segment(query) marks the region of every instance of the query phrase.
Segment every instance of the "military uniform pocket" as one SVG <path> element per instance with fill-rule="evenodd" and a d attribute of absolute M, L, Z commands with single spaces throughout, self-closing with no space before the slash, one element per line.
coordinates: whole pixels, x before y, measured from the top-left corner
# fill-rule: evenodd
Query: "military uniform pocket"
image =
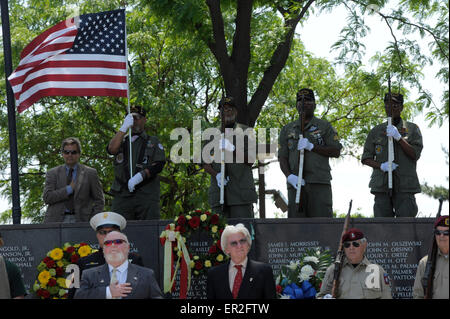
<path fill-rule="evenodd" d="M 363 287 L 363 298 L 366 299 L 381 299 L 382 297 L 382 295 L 381 288 L 371 288 Z"/>

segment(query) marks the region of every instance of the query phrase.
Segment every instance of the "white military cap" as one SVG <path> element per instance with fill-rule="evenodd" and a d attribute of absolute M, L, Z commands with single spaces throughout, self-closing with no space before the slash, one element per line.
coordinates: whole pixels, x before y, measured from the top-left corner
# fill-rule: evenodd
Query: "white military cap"
<path fill-rule="evenodd" d="M 122 230 L 126 227 L 126 220 L 122 215 L 112 212 L 102 212 L 95 215 L 90 219 L 90 223 L 91 227 L 95 230 L 97 230 L 101 227 L 119 227 L 121 231 Z"/>

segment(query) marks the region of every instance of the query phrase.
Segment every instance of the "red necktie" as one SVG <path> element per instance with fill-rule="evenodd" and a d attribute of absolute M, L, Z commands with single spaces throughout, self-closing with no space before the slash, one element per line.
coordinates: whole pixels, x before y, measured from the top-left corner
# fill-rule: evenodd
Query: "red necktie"
<path fill-rule="evenodd" d="M 236 274 L 233 286 L 232 295 L 233 295 L 233 299 L 235 299 L 237 298 L 240 287 L 241 284 L 243 279 L 242 272 L 242 265 L 235 265 L 234 267 L 238 268 L 237 269 L 237 274 Z"/>

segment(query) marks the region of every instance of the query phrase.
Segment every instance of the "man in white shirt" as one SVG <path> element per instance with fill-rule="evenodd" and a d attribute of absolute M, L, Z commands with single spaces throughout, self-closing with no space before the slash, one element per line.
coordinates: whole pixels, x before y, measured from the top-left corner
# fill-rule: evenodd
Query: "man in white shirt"
<path fill-rule="evenodd" d="M 162 298 L 162 293 L 156 281 L 153 270 L 133 264 L 129 263 L 128 256 L 130 246 L 126 234 L 114 231 L 107 234 L 103 243 L 103 250 L 106 264 L 100 266 L 85 270 L 82 275 L 80 287 L 75 294 L 75 299 L 120 299 L 124 298 L 129 299 L 147 299 Z"/>

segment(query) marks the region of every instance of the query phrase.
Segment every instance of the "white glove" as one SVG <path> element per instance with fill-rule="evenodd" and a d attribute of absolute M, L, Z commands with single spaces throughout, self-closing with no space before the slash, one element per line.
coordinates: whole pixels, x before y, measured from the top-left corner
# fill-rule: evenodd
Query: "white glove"
<path fill-rule="evenodd" d="M 314 148 L 314 144 L 310 143 L 308 139 L 307 138 L 303 138 L 299 140 L 298 145 L 298 150 L 306 149 L 306 150 L 310 151 Z"/>
<path fill-rule="evenodd" d="M 129 128 L 133 126 L 134 120 L 132 115 L 131 113 L 126 116 L 120 129 L 119 129 L 120 131 L 125 133 L 127 132 Z"/>
<path fill-rule="evenodd" d="M 296 189 L 298 188 L 297 186 L 298 176 L 293 174 L 290 174 L 287 178 L 287 182 L 290 184 Z M 305 186 L 305 181 L 303 178 L 301 182 L 302 186 Z"/>
<path fill-rule="evenodd" d="M 401 135 L 396 127 L 392 125 L 388 125 L 386 130 L 386 134 L 388 137 L 392 137 L 397 141 L 399 141 L 401 139 Z"/>
<path fill-rule="evenodd" d="M 141 173 L 138 173 L 133 176 L 133 177 L 129 179 L 128 184 L 128 188 L 130 192 L 133 192 L 135 188 L 135 186 L 142 182 L 143 181 L 143 177 Z"/>
<path fill-rule="evenodd" d="M 216 176 L 217 184 L 220 189 L 221 186 L 221 173 L 219 172 Z M 229 177 L 225 178 L 224 179 L 224 186 L 226 186 L 229 180 Z"/>
<path fill-rule="evenodd" d="M 380 165 L 380 170 L 382 170 L 384 172 L 388 172 L 389 170 L 389 163 L 387 162 L 385 162 Z M 394 171 L 398 166 L 399 165 L 393 162 L 392 163 L 392 171 Z"/>
<path fill-rule="evenodd" d="M 230 143 L 228 139 L 221 139 L 220 142 L 219 148 L 220 150 L 225 149 L 225 150 L 230 152 L 234 152 L 235 148 L 235 146 L 231 143 Z"/>
<path fill-rule="evenodd" d="M 334 298 L 333 298 L 331 294 L 326 294 L 325 297 L 324 295 L 322 299 L 336 299 Z"/>

